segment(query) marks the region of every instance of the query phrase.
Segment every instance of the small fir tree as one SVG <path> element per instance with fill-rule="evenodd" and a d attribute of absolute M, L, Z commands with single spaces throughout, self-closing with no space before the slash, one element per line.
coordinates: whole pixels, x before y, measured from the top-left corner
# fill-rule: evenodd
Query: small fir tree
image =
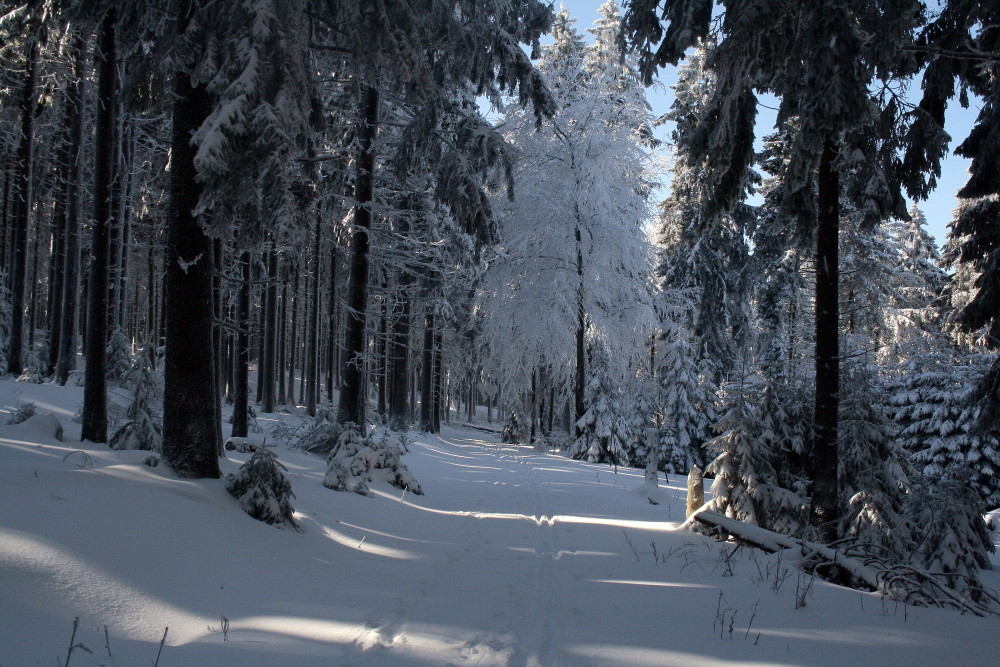
<path fill-rule="evenodd" d="M 134 367 L 129 339 L 123 329 L 116 328 L 110 338 L 106 348 L 106 375 L 108 383 L 115 386 L 128 386 L 128 378 Z"/>
<path fill-rule="evenodd" d="M 911 538 L 905 516 L 905 498 L 913 473 L 906 453 L 895 441 L 895 428 L 886 413 L 885 392 L 878 379 L 877 371 L 865 361 L 856 361 L 847 368 L 842 386 L 844 395 L 841 405 L 839 495 L 844 505 L 839 533 L 874 556 L 904 558 Z"/>
<path fill-rule="evenodd" d="M 622 391 L 614 381 L 606 353 L 600 345 L 591 349 L 590 368 L 591 376 L 587 384 L 585 393 L 587 409 L 577 423 L 577 428 L 581 434 L 573 444 L 569 453 L 572 458 L 624 466 L 633 464 L 634 444 L 629 436 L 629 429 L 625 417 L 626 412 L 622 407 Z"/>
<path fill-rule="evenodd" d="M 238 471 L 227 477 L 227 491 L 236 498 L 243 509 L 254 518 L 280 528 L 290 528 L 297 529 L 298 525 L 294 518 L 294 509 L 291 504 L 291 499 L 295 497 L 290 483 L 284 474 L 287 470 L 270 448 L 259 447 L 254 450 L 250 459 L 240 467 Z"/>
<path fill-rule="evenodd" d="M 142 352 L 136 359 L 124 380 L 126 386 L 131 387 L 133 395 L 132 401 L 126 410 L 125 421 L 113 434 L 109 440 L 109 446 L 113 449 L 132 449 L 147 450 L 159 452 L 162 448 L 162 436 L 161 415 L 157 407 L 162 399 L 162 380 L 156 370 L 155 355 L 155 345 L 147 344 Z"/>
<path fill-rule="evenodd" d="M 942 580 L 948 588 L 976 602 L 985 602 L 983 585 L 979 577 L 979 571 L 992 569 L 989 554 L 995 551 L 991 531 L 984 519 L 984 507 L 969 481 L 967 471 L 952 468 L 945 476 L 934 481 L 925 478 L 916 486 L 910 498 L 910 531 L 913 536 L 920 536 L 912 547 L 913 559 L 925 569 Z"/>

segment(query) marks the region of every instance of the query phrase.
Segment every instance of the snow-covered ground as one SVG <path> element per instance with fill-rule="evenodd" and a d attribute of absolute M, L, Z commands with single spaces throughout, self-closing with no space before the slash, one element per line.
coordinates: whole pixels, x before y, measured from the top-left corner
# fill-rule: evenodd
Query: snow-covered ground
<path fill-rule="evenodd" d="M 0 382 L 0 409 L 28 400 L 63 423 L 65 440 L 57 441 L 46 423 L 0 427 L 0 666 L 64 664 L 78 617 L 70 665 L 153 665 L 229 665 L 943 665 L 1000 665 L 1000 618 L 975 618 L 944 610 L 906 607 L 877 596 L 843 589 L 797 573 L 787 556 L 762 554 L 673 529 L 683 519 L 686 478 L 674 478 L 653 494 L 642 488 L 642 471 L 611 469 L 500 443 L 484 432 L 448 428 L 439 436 L 412 435 L 411 453 L 404 458 L 426 493 L 420 497 L 376 485 L 374 499 L 323 488 L 324 460 L 279 446 L 277 451 L 293 486 L 301 532 L 275 529 L 244 514 L 219 480 L 179 481 L 166 468 L 144 465 L 147 454 L 79 443 L 79 426 L 70 419 L 83 400 L 80 387 Z M 223 469 L 232 473 L 250 455 L 231 453 Z M 983 576 L 988 586 L 1000 588 L 996 571 Z"/>

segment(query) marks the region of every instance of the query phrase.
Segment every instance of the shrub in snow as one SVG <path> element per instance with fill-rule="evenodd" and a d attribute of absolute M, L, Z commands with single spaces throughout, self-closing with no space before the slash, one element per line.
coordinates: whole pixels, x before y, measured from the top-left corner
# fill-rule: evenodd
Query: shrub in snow
<path fill-rule="evenodd" d="M 501 436 L 501 441 L 506 444 L 519 444 L 525 439 L 524 436 L 525 427 L 518 414 L 513 410 L 509 415 L 503 426 Z"/>
<path fill-rule="evenodd" d="M 291 501 L 294 496 L 291 486 L 284 474 L 286 468 L 279 462 L 271 449 L 261 447 L 256 449 L 249 460 L 240 467 L 238 471 L 227 476 L 227 491 L 238 500 L 241 507 L 253 518 L 281 528 L 288 527 L 297 529 L 298 525 L 293 516 L 294 512 Z"/>
<path fill-rule="evenodd" d="M 37 413 L 36 405 L 30 402 L 18 401 L 17 406 L 4 421 L 4 425 L 13 425 L 22 423 Z"/>
<path fill-rule="evenodd" d="M 386 430 L 374 437 L 362 435 L 357 425 L 348 423 L 344 425 L 328 458 L 328 468 L 323 484 L 328 488 L 338 491 L 349 491 L 365 495 L 372 495 L 368 486 L 375 478 L 376 474 L 392 485 L 419 495 L 422 489 L 400 458 L 406 451 L 405 442 L 398 436 Z"/>
<path fill-rule="evenodd" d="M 315 417 L 305 425 L 305 433 L 301 435 L 295 445 L 298 449 L 315 454 L 328 455 L 338 442 L 343 428 L 336 420 L 335 411 L 327 407 L 319 407 Z M 285 433 L 286 439 L 295 438 L 295 433 Z"/>
<path fill-rule="evenodd" d="M 148 345 L 135 361 L 125 380 L 126 385 L 131 386 L 134 398 L 126 409 L 124 421 L 114 432 L 109 440 L 109 446 L 113 449 L 135 449 L 161 451 L 162 445 L 162 431 L 159 412 L 157 405 L 161 397 L 160 379 L 155 370 L 155 347 Z"/>

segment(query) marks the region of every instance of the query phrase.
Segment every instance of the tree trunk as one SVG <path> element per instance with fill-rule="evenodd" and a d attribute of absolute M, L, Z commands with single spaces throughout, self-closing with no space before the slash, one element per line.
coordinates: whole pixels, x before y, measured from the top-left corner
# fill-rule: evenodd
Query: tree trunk
<path fill-rule="evenodd" d="M 584 274 L 581 230 L 577 224 L 574 231 L 578 282 L 577 291 L 577 319 L 576 342 L 575 408 L 575 418 L 574 423 L 578 424 L 586 412 L 585 401 L 586 368 L 585 361 L 585 332 L 586 316 L 583 291 L 584 279 Z M 575 429 L 577 439 L 583 437 L 584 429 L 577 425 Z M 579 217 L 579 210 L 576 215 Z"/>
<path fill-rule="evenodd" d="M 238 331 L 236 336 L 233 420 L 232 437 L 247 437 L 249 416 L 249 343 L 250 309 L 251 257 L 249 252 L 244 252 L 242 258 L 242 274 L 243 278 L 239 288 L 237 322 Z"/>
<path fill-rule="evenodd" d="M 163 423 L 163 457 L 179 476 L 186 478 L 216 478 L 220 476 L 217 436 L 219 432 L 213 333 L 213 244 L 193 213 L 199 201 L 200 188 L 194 163 L 196 147 L 191 144 L 192 135 L 206 119 L 211 109 L 211 100 L 205 85 L 195 85 L 186 71 L 178 71 L 174 73 L 171 151 L 171 169 L 166 252 L 166 345 L 164 373 Z M 180 14 L 181 33 L 190 20 L 191 4 L 187 2 L 187 9 Z"/>
<path fill-rule="evenodd" d="M 64 106 L 64 118 L 58 141 L 57 163 L 56 168 L 61 181 L 61 187 L 55 195 L 51 228 L 51 250 L 48 275 L 48 301 L 47 306 L 48 328 L 48 346 L 46 364 L 46 376 L 50 377 L 54 375 L 58 359 L 62 329 L 62 300 L 64 296 L 63 281 L 65 277 L 66 241 L 68 222 L 66 192 L 71 174 L 71 167 L 70 163 L 72 158 L 71 137 L 73 118 L 69 113 L 68 91 Z"/>
<path fill-rule="evenodd" d="M 29 50 L 21 106 L 21 135 L 17 153 L 17 169 L 15 177 L 12 242 L 10 271 L 11 311 L 7 367 L 8 372 L 18 377 L 23 371 L 24 339 L 25 286 L 27 265 L 27 241 L 33 198 L 33 175 L 34 167 L 32 149 L 34 138 L 34 125 L 36 109 L 36 88 L 38 49 L 37 40 L 32 40 Z"/>
<path fill-rule="evenodd" d="M 435 327 L 433 337 L 433 371 L 434 385 L 432 405 L 433 417 L 433 433 L 439 433 L 441 428 L 441 421 L 442 403 L 444 398 L 443 385 L 444 380 L 443 373 L 443 364 L 442 335 L 439 327 Z M 447 404 L 443 408 L 447 411 Z"/>
<path fill-rule="evenodd" d="M 346 361 L 337 414 L 339 422 L 356 424 L 363 427 L 365 422 L 364 365 L 369 268 L 370 231 L 372 219 L 371 208 L 374 198 L 375 142 L 379 118 L 379 92 L 374 86 L 366 86 L 364 91 L 359 132 L 360 143 L 357 165 L 356 205 L 354 216 L 355 229 L 352 235 L 347 321 L 345 340 Z"/>
<path fill-rule="evenodd" d="M 421 370 L 421 383 L 420 392 L 421 396 L 420 417 L 420 427 L 422 431 L 430 433 L 434 432 L 433 407 L 434 370 L 433 366 L 434 348 L 434 314 L 429 310 L 424 315 L 424 328 Z"/>
<path fill-rule="evenodd" d="M 328 297 L 328 330 L 327 353 L 327 395 L 330 402 L 334 401 L 334 391 L 339 381 L 339 365 L 337 340 L 338 334 L 337 270 L 338 264 L 337 258 L 338 244 L 336 233 L 331 239 L 330 276 L 330 289 Z"/>
<path fill-rule="evenodd" d="M 839 310 L 838 297 L 839 275 L 838 237 L 839 229 L 839 178 L 833 164 L 838 151 L 832 141 L 827 141 L 823 149 L 818 176 L 818 208 L 815 325 L 815 399 L 812 471 L 812 494 L 810 524 L 824 541 L 831 542 L 838 538 L 838 523 L 841 512 L 838 496 L 838 457 L 839 357 Z"/>
<path fill-rule="evenodd" d="M 408 388 L 409 384 L 408 374 L 410 363 L 411 296 L 410 292 L 413 282 L 413 275 L 406 271 L 399 281 L 396 312 L 389 334 L 389 352 L 388 356 L 390 388 L 389 393 L 389 425 L 394 430 L 406 430 L 409 424 L 410 409 Z"/>
<path fill-rule="evenodd" d="M 266 413 L 273 413 L 275 409 L 275 375 L 283 370 L 277 368 L 276 358 L 277 336 L 277 302 L 278 298 L 277 281 L 277 254 L 273 247 L 268 251 L 267 268 L 268 283 L 267 281 L 262 344 L 262 364 L 263 369 L 261 399 L 261 410 Z"/>
<path fill-rule="evenodd" d="M 310 297 L 310 304 L 307 341 L 308 347 L 305 366 L 308 370 L 305 405 L 307 414 L 314 417 L 316 415 L 319 391 L 319 326 L 320 292 L 319 285 L 321 260 L 320 256 L 321 244 L 321 217 L 317 203 L 312 260 L 313 277 L 311 283 L 312 289 Z"/>
<path fill-rule="evenodd" d="M 64 194 L 66 201 L 65 255 L 60 333 L 56 379 L 60 385 L 65 385 L 71 372 L 75 367 L 80 251 L 81 188 L 83 152 L 83 136 L 85 109 L 83 102 L 84 80 L 86 73 L 85 41 L 83 37 L 75 36 L 73 47 L 75 66 L 74 76 L 67 93 L 67 117 L 71 118 L 70 153 Z"/>
<path fill-rule="evenodd" d="M 116 14 L 112 9 L 103 18 L 97 55 L 98 63 L 98 99 L 95 144 L 95 214 L 92 225 L 91 240 L 92 245 L 88 285 L 88 307 L 86 353 L 86 367 L 82 421 L 82 439 L 94 442 L 107 442 L 107 430 L 106 351 L 108 334 L 108 266 L 109 236 L 115 153 L 113 147 L 117 86 L 117 56 L 115 48 Z"/>
<path fill-rule="evenodd" d="M 212 239 L 213 272 L 212 277 L 213 314 L 213 334 L 215 373 L 214 377 L 216 396 L 215 406 L 217 415 L 214 422 L 218 430 L 217 438 L 220 448 L 218 452 L 219 456 L 226 456 L 222 447 L 222 403 L 225 386 L 225 380 L 223 359 L 225 358 L 223 345 L 224 335 L 223 324 L 223 286 L 222 274 L 224 267 L 224 248 L 222 239 Z M 125 245 L 121 248 L 123 255 L 127 254 L 127 225 L 123 227 Z M 125 263 L 123 258 L 122 270 L 124 271 Z"/>

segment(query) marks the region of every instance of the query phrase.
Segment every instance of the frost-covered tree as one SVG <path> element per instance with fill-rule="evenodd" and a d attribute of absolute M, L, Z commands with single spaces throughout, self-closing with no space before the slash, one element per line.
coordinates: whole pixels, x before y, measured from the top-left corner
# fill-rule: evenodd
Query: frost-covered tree
<path fill-rule="evenodd" d="M 762 412 L 762 406 L 771 412 L 760 376 L 745 374 L 724 386 L 722 416 L 714 428 L 718 435 L 704 446 L 715 458 L 704 471 L 715 476 L 712 487 L 714 497 L 709 508 L 733 518 L 786 534 L 797 534 L 805 524 L 808 504 L 805 498 L 783 484 L 780 466 L 789 467 L 789 445 L 781 440 L 778 426 Z"/>
<path fill-rule="evenodd" d="M 1000 434 L 994 429 L 982 429 L 979 423 L 979 406 L 970 404 L 969 396 L 990 364 L 985 354 L 972 355 L 943 351 L 913 358 L 906 366 L 904 373 L 894 386 L 890 399 L 895 412 L 894 418 L 900 429 L 899 443 L 910 453 L 914 466 L 931 481 L 955 475 L 964 475 L 965 482 L 987 508 L 1000 506 Z"/>
<path fill-rule="evenodd" d="M 338 409 L 343 422 L 364 423 L 363 360 L 366 343 L 366 319 L 369 272 L 370 233 L 381 105 L 380 81 L 392 83 L 391 95 L 406 101 L 416 112 L 412 129 L 427 142 L 439 137 L 435 120 L 454 102 L 454 94 L 470 92 L 487 97 L 499 108 L 502 94 L 516 94 L 521 105 L 531 104 L 538 119 L 552 111 L 551 98 L 521 45 L 537 46 L 538 38 L 549 25 L 550 9 L 537 0 L 459 0 L 429 0 L 419 4 L 321 3 L 333 9 L 332 23 L 349 26 L 348 30 L 333 29 L 334 47 L 352 55 L 345 70 L 357 84 L 358 113 L 356 117 L 357 156 L 354 195 L 355 205 L 347 302 L 350 309 L 344 346 L 347 357 Z M 484 198 L 474 179 L 461 177 L 474 171 L 460 153 L 448 152 L 448 158 L 439 162 L 438 182 L 450 194 L 466 194 L 479 212 Z M 490 143 L 493 135 L 480 123 L 472 143 Z"/>
<path fill-rule="evenodd" d="M 977 284 L 982 272 L 975 262 L 961 262 L 963 248 L 970 237 L 956 235 L 955 228 L 964 211 L 977 203 L 975 199 L 959 200 L 948 226 L 947 236 L 942 252 L 942 264 L 948 269 L 950 274 L 944 288 L 942 302 L 940 306 L 944 329 L 953 343 L 961 349 L 972 350 L 985 344 L 985 328 L 968 331 L 959 325 L 959 315 L 972 302 L 978 291 Z"/>
<path fill-rule="evenodd" d="M 603 67 L 603 51 L 586 47 L 565 10 L 558 15 L 553 28 L 554 44 L 546 47 L 539 68 L 556 99 L 556 114 L 536 132 L 534 118 L 515 107 L 508 107 L 502 130 L 520 154 L 514 171 L 515 199 L 497 203 L 499 248 L 489 261 L 479 300 L 488 364 L 502 382 L 516 377 L 524 369 L 546 366 L 556 370 L 550 380 L 574 387 L 576 423 L 588 409 L 585 388 L 593 378 L 587 367 L 585 352 L 590 345 L 604 346 L 612 369 L 636 368 L 650 330 L 652 313 L 646 285 L 649 267 L 649 247 L 642 228 L 648 216 L 646 201 L 648 156 L 642 147 L 649 114 L 645 101 L 619 67 Z M 512 351 L 509 340 L 519 341 Z"/>

